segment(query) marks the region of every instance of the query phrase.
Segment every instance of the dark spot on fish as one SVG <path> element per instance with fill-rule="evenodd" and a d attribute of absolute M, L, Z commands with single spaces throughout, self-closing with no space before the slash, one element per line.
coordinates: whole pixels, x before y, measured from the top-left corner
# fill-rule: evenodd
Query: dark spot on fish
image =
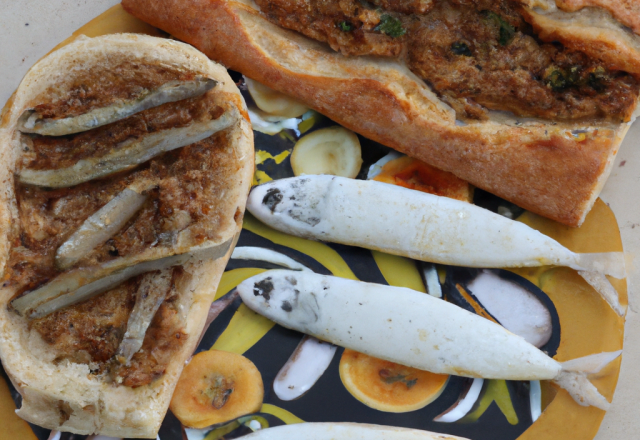
<path fill-rule="evenodd" d="M 283 199 L 283 195 L 281 191 L 277 188 L 268 189 L 264 198 L 263 199 L 262 204 L 268 207 L 272 213 L 274 212 L 276 207 Z"/>
<path fill-rule="evenodd" d="M 281 308 L 286 312 L 291 312 L 292 310 L 292 306 L 290 302 L 285 300 L 285 301 L 282 302 Z"/>
<path fill-rule="evenodd" d="M 289 199 L 295 201 L 296 200 L 295 195 L 291 195 Z"/>
<path fill-rule="evenodd" d="M 309 182 L 309 178 L 306 178 L 302 179 L 297 179 L 292 182 L 291 185 L 292 188 L 297 189 L 301 188 L 304 185 Z"/>
<path fill-rule="evenodd" d="M 272 278 L 270 277 L 254 284 L 253 292 L 255 296 L 261 296 L 268 302 L 270 299 L 270 293 L 274 290 L 274 286 L 272 282 Z"/>
<path fill-rule="evenodd" d="M 287 214 L 292 218 L 301 222 L 309 224 L 310 226 L 314 226 L 317 225 L 320 221 L 321 220 L 317 217 L 309 217 L 303 214 L 301 216 L 299 213 L 295 213 L 291 210 L 288 210 Z"/>
<path fill-rule="evenodd" d="M 297 285 L 297 279 L 293 277 L 285 277 L 285 280 L 289 282 L 290 284 L 294 286 Z"/>

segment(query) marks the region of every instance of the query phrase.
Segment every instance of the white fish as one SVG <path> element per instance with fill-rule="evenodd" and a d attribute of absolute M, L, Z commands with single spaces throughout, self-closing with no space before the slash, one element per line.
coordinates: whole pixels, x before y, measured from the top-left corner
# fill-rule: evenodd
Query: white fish
<path fill-rule="evenodd" d="M 275 378 L 273 385 L 274 392 L 280 400 L 287 401 L 297 399 L 311 389 L 329 366 L 337 349 L 335 345 L 324 343 L 315 338 L 305 336 Z M 308 267 L 279 252 L 266 248 L 245 246 L 235 247 L 230 259 L 238 259 L 262 261 L 278 265 L 292 270 L 311 271 Z M 208 320 L 205 331 L 211 322 Z M 216 304 L 219 300 L 212 304 L 212 308 Z"/>
<path fill-rule="evenodd" d="M 586 378 L 587 373 L 597 372 L 622 352 L 604 353 L 574 360 L 561 364 L 524 340 L 495 323 L 442 300 L 408 289 L 362 282 L 298 271 L 272 270 L 247 279 L 236 288 L 248 307 L 281 325 L 316 337 L 322 340 L 392 362 L 436 373 L 478 378 L 518 380 L 553 380 L 568 391 L 578 403 L 606 409 L 609 403 Z"/>
<path fill-rule="evenodd" d="M 582 254 L 572 252 L 554 240 L 520 222 L 514 221 L 472 204 L 374 181 L 365 181 L 325 175 L 285 178 L 253 188 L 246 207 L 254 216 L 275 229 L 302 237 L 368 248 L 430 262 L 469 267 L 497 268 L 504 267 L 530 267 L 546 265 L 566 266 L 578 270 L 588 283 L 597 289 L 618 314 L 624 314 L 615 290 L 604 276 L 625 277 L 624 258 L 623 253 L 604 253 Z"/>
<path fill-rule="evenodd" d="M 440 434 L 422 430 L 366 424 L 350 423 L 302 423 L 298 424 L 284 425 L 256 431 L 241 438 L 248 440 L 335 440 L 454 440 L 467 440 L 463 438 L 446 434 Z"/>

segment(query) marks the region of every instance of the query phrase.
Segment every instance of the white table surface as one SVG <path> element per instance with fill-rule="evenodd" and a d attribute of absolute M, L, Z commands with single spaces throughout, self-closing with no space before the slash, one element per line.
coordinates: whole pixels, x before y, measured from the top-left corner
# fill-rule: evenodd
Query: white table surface
<path fill-rule="evenodd" d="M 120 1 L 112 0 L 0 0 L 0 71 L 0 109 L 11 95 L 30 66 L 82 25 Z M 640 123 L 636 123 L 631 129 L 619 153 L 611 175 L 600 197 L 613 209 L 619 223 L 625 250 L 633 256 L 640 255 L 640 144 Z M 596 440 L 626 440 L 640 438 L 640 378 L 636 372 L 640 363 L 640 318 L 636 312 L 629 309 L 625 332 L 625 342 L 621 374 L 611 408 L 606 415 Z M 634 286 L 640 286 L 640 258 L 636 258 L 636 267 L 632 268 L 628 278 L 631 306 L 640 312 L 640 300 L 634 297 Z"/>

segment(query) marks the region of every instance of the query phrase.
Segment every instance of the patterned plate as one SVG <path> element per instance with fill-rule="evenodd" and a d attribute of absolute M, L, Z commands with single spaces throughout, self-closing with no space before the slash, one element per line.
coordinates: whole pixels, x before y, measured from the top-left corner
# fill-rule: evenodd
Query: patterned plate
<path fill-rule="evenodd" d="M 585 440 L 594 438 L 604 415 L 603 410 L 578 406 L 566 392 L 548 383 L 495 380 L 474 380 L 458 377 L 417 379 L 407 373 L 395 373 L 387 368 L 372 380 L 398 393 L 409 391 L 420 381 L 434 380 L 438 383 L 424 391 L 428 404 L 420 409 L 407 412 L 383 412 L 366 405 L 347 390 L 340 376 L 341 366 L 361 362 L 339 347 L 328 368 L 313 387 L 299 398 L 291 401 L 280 400 L 273 391 L 273 381 L 304 335 L 283 328 L 252 312 L 237 299 L 215 320 L 203 338 L 198 351 L 213 348 L 242 354 L 255 363 L 261 373 L 265 387 L 264 404 L 259 413 L 235 420 L 211 430 L 189 431 L 189 439 L 228 439 L 240 437 L 256 428 L 308 421 L 347 421 L 402 426 L 458 435 L 474 440 Z M 548 311 L 553 329 L 541 349 L 560 362 L 600 351 L 614 351 L 622 348 L 624 322 L 572 269 L 547 267 L 507 270 L 482 270 L 436 265 L 444 299 L 492 320 L 501 322 L 474 292 L 474 282 L 479 276 L 490 277 L 525 290 Z M 237 247 L 261 247 L 283 254 L 316 272 L 365 281 L 406 287 L 425 292 L 424 274 L 432 265 L 354 247 L 316 242 L 290 236 L 266 227 L 248 213 Z M 615 216 L 599 199 L 581 228 L 569 228 L 522 210 L 481 190 L 475 190 L 474 203 L 496 212 L 509 212 L 521 221 L 551 237 L 575 252 L 599 252 L 622 251 L 622 245 Z M 289 160 L 295 142 L 301 133 L 336 124 L 315 113 L 295 130 L 285 130 L 273 136 L 255 132 L 256 164 L 255 183 L 293 176 Z M 0 370 L 0 414 L 6 439 L 48 439 L 51 432 L 22 421 L 12 412 L 21 400 L 4 373 Z M 80 34 L 92 36 L 118 32 L 137 32 L 161 35 L 159 31 L 135 19 L 116 6 L 77 31 L 66 43 Z M 226 294 L 244 279 L 278 265 L 260 260 L 231 259 L 221 281 L 216 297 Z M 620 363 L 619 358 L 591 381 L 610 400 L 618 378 Z M 365 178 L 370 165 L 388 153 L 389 149 L 361 137 L 364 163 L 359 178 Z M 176 418 L 169 412 L 159 434 L 161 440 L 183 440 L 183 430 Z M 620 294 L 622 303 L 626 304 L 626 281 L 611 280 Z M 80 439 L 84 436 L 61 434 L 61 439 Z M 532 390 L 541 392 L 541 400 L 532 399 Z M 445 414 L 448 422 L 433 420 Z M 242 77 L 232 72 L 232 77 L 240 83 Z"/>

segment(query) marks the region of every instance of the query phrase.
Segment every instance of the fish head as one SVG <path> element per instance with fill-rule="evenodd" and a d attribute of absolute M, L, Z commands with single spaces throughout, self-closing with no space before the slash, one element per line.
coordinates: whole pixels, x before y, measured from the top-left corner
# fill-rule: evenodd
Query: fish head
<path fill-rule="evenodd" d="M 272 270 L 248 279 L 236 287 L 244 303 L 253 310 L 286 327 L 307 328 L 320 320 L 320 307 L 317 300 L 316 289 L 309 289 L 293 271 L 277 270 Z"/>
<path fill-rule="evenodd" d="M 317 176 L 302 176 L 269 182 L 253 189 L 247 203 L 247 207 L 252 214 L 261 219 L 276 216 L 282 222 L 306 229 L 312 228 L 321 222 L 324 203 L 332 182 L 337 177 L 326 175 Z"/>

